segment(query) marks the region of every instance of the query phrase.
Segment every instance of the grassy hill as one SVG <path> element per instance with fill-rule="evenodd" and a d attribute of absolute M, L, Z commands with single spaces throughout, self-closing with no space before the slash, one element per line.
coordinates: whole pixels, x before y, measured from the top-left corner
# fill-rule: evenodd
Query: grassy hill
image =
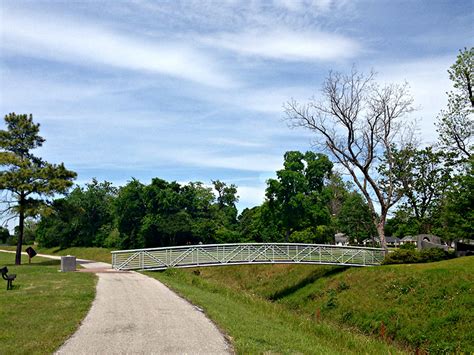
<path fill-rule="evenodd" d="M 350 330 L 367 334 L 373 339 L 380 339 L 389 344 L 396 344 L 400 351 L 405 347 L 437 353 L 446 352 L 474 352 L 474 273 L 474 256 L 457 259 L 433 263 L 412 265 L 391 265 L 369 268 L 353 268 L 301 265 L 261 265 L 202 268 L 198 270 L 171 270 L 161 273 L 150 273 L 205 309 L 210 316 L 232 336 L 236 337 L 237 349 L 242 351 L 313 352 L 311 347 L 279 348 L 270 346 L 271 340 L 258 340 L 258 329 L 251 330 L 255 342 L 266 341 L 269 347 L 255 348 L 240 347 L 238 341 L 245 342 L 245 333 L 236 329 L 232 322 L 218 312 L 226 312 L 225 307 L 217 305 L 220 295 L 227 295 L 228 307 L 238 307 L 243 317 L 246 307 L 258 313 L 258 307 L 265 309 L 268 316 L 285 313 L 285 317 L 295 317 L 300 320 L 301 327 L 317 333 L 315 329 L 324 324 L 329 335 L 332 329 L 341 334 Z M 363 352 L 377 352 L 375 344 L 366 347 Z M 240 296 L 244 306 L 231 305 Z M 288 331 L 292 330 L 291 321 L 287 326 Z M 208 298 L 205 292 L 212 293 Z M 261 306 L 254 306 L 255 301 Z"/>

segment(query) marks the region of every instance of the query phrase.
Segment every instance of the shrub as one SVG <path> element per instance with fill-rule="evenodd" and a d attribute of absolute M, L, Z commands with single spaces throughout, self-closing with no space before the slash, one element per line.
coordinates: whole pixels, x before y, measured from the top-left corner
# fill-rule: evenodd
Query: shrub
<path fill-rule="evenodd" d="M 442 249 L 438 248 L 433 248 L 429 249 L 425 249 L 419 252 L 421 261 L 419 262 L 432 262 L 444 260 L 453 258 L 455 257 L 454 253 L 446 251 Z"/>
<path fill-rule="evenodd" d="M 444 250 L 440 248 L 434 248 L 430 249 L 425 249 L 420 251 L 413 249 L 399 249 L 392 252 L 387 255 L 384 260 L 383 264 L 397 264 L 418 263 L 422 263 L 439 261 L 453 258 L 454 254 L 450 252 Z"/>
<path fill-rule="evenodd" d="M 416 263 L 420 262 L 420 259 L 419 252 L 416 250 L 399 249 L 392 252 L 388 253 L 385 257 L 383 264 L 399 264 L 412 263 Z"/>

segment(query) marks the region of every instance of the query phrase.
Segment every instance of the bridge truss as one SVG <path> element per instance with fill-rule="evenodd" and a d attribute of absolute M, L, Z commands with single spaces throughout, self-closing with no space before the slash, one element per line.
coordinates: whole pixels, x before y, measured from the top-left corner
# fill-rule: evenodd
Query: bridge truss
<path fill-rule="evenodd" d="M 308 244 L 282 243 L 241 243 L 237 244 L 218 244 L 185 246 L 141 249 L 112 251 L 112 267 L 117 270 L 163 270 L 169 268 L 183 268 L 207 266 L 240 265 L 245 264 L 318 264 L 356 266 L 369 266 L 380 265 L 385 255 L 383 249 L 347 246 Z"/>

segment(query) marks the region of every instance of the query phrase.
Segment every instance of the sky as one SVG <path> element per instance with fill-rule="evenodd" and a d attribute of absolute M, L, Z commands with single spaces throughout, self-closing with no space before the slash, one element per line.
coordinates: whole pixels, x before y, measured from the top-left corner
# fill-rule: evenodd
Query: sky
<path fill-rule="evenodd" d="M 435 118 L 447 102 L 446 92 L 452 89 L 446 70 L 454 63 L 459 49 L 474 45 L 474 0 L 453 0 L 405 1 L 345 0 L 204 1 L 184 0 L 160 1 L 138 0 L 12 1 L 0 0 L 0 113 L 32 113 L 47 143 L 35 153 L 52 163 L 64 162 L 66 167 L 78 173 L 77 183 L 82 185 L 94 179 L 111 181 L 119 187 L 134 177 L 147 184 L 155 177 L 179 182 L 220 180 L 238 185 L 239 209 L 263 203 L 266 182 L 282 165 L 284 152 L 291 150 L 310 151 L 314 137 L 309 131 L 290 129 L 285 118 L 283 105 L 293 98 L 303 103 L 318 94 L 324 80 L 330 70 L 348 73 L 353 66 L 364 72 L 375 70 L 380 83 L 408 83 L 417 109 L 410 118 L 417 120 L 421 140 L 427 144 L 437 141 Z"/>

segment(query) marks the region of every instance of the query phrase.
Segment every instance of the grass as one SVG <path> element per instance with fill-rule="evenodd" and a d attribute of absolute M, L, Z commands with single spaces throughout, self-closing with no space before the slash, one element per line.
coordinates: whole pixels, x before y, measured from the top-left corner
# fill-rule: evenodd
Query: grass
<path fill-rule="evenodd" d="M 356 329 L 374 338 L 384 337 L 387 341 L 406 347 L 437 353 L 474 351 L 474 274 L 474 256 L 432 263 L 411 265 L 391 265 L 369 268 L 349 268 L 325 266 L 295 265 L 258 265 L 203 268 L 197 270 L 181 270 L 155 274 L 158 278 L 208 311 L 210 316 L 235 338 L 239 352 L 258 351 L 287 351 L 279 348 L 243 348 L 238 342 L 245 342 L 248 336 L 254 337 L 255 329 L 246 335 L 245 330 L 235 332 L 233 322 L 240 323 L 238 319 L 228 319 L 219 312 L 226 312 L 225 298 L 241 304 L 238 313 L 244 314 L 247 306 L 259 316 L 243 327 L 250 327 L 260 316 L 271 317 L 280 314 L 293 319 L 289 324 L 300 321 L 310 335 L 314 325 L 315 312 L 326 322 Z M 212 310 L 216 307 L 214 298 L 223 298 L 224 303 L 218 312 Z M 309 353 L 311 348 L 295 347 L 294 351 Z M 376 352 L 374 348 L 368 347 L 363 352 Z M 260 337 L 266 336 L 263 329 Z M 269 322 L 263 328 L 271 327 Z M 208 292 L 209 300 L 204 296 Z M 266 311 L 260 312 L 259 307 Z"/>
<path fill-rule="evenodd" d="M 145 272 L 146 275 L 157 278 L 195 304 L 203 308 L 207 315 L 222 329 L 229 335 L 237 353 L 274 353 L 291 354 L 295 353 L 316 354 L 338 354 L 345 353 L 350 354 L 369 353 L 373 354 L 388 353 L 402 353 L 402 350 L 384 342 L 362 335 L 357 332 L 332 325 L 325 322 L 320 322 L 311 314 L 299 314 L 290 310 L 283 305 L 271 302 L 250 292 L 240 292 L 243 288 L 233 287 L 238 283 L 231 277 L 224 277 L 220 280 L 200 276 L 192 271 L 186 270 L 171 269 L 164 272 Z M 236 269 L 245 269 L 247 266 L 200 269 L 200 271 L 217 270 L 224 274 Z M 225 279 L 229 280 L 230 284 L 226 283 Z"/>
<path fill-rule="evenodd" d="M 17 274 L 12 290 L 6 291 L 6 281 L 1 280 L 0 295 L 0 354 L 42 354 L 54 352 L 69 336 L 73 334 L 88 311 L 95 296 L 95 275 L 90 273 L 58 273 L 59 261 L 36 257 L 32 259 L 32 264 L 14 265 L 15 254 L 0 252 L 0 267 L 7 266 L 10 273 Z"/>
<path fill-rule="evenodd" d="M 35 246 L 31 246 L 37 253 L 44 254 L 60 256 L 72 255 L 78 258 L 84 259 L 104 262 L 111 263 L 111 256 L 110 252 L 115 249 L 100 248 L 94 247 L 74 247 L 70 248 L 62 249 L 58 247 L 50 248 L 42 248 Z M 16 246 L 0 246 L 0 249 L 13 251 L 16 250 Z M 27 261 L 29 257 L 22 255 L 22 261 L 26 260 Z M 25 244 L 22 248 L 23 252 L 29 246 Z"/>

